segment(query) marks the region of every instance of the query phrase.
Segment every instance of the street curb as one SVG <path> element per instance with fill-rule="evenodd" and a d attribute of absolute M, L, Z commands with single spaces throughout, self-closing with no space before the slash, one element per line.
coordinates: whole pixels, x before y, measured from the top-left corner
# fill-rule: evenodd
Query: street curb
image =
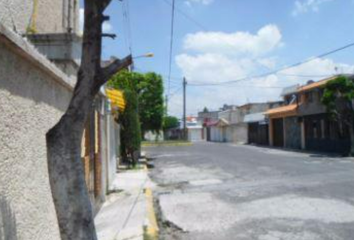
<path fill-rule="evenodd" d="M 145 188 L 145 193 L 147 204 L 147 223 L 145 227 L 144 228 L 144 240 L 158 240 L 159 238 L 159 229 L 158 227 L 156 215 L 153 202 L 153 194 L 151 188 Z M 146 164 L 144 168 L 147 173 L 148 169 Z"/>
<path fill-rule="evenodd" d="M 156 143 L 146 143 L 141 145 L 143 146 L 141 147 L 152 147 L 167 146 L 190 146 L 194 144 L 190 143 L 164 143 L 160 144 Z"/>

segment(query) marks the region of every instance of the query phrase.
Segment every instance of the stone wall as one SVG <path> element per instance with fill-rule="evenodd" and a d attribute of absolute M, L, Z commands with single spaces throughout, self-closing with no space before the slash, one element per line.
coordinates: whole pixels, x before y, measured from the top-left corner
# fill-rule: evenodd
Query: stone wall
<path fill-rule="evenodd" d="M 0 235 L 10 231 L 12 237 L 4 239 L 49 240 L 60 240 L 56 214 L 51 193 L 48 176 L 45 134 L 59 119 L 66 109 L 70 99 L 73 81 L 41 55 L 28 43 L 19 36 L 13 33 L 0 24 L 0 139 L 0 222 Z"/>

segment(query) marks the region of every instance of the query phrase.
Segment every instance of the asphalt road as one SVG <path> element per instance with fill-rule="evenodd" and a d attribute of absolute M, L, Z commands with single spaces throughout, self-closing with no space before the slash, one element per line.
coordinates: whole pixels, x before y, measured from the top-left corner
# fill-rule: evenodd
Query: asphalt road
<path fill-rule="evenodd" d="M 331 157 L 318 154 L 308 154 L 250 146 L 212 143 L 197 143 L 192 146 L 160 147 L 151 147 L 145 149 L 149 157 L 152 157 L 155 167 L 150 174 L 157 185 L 155 192 L 161 214 L 162 230 L 162 239 L 201 240 L 217 239 L 260 240 L 354 240 L 354 158 Z"/>

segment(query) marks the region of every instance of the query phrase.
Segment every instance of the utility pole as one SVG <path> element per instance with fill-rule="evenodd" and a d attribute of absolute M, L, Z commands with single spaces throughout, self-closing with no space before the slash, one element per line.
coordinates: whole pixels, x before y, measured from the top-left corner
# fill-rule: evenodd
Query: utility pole
<path fill-rule="evenodd" d="M 187 82 L 185 76 L 183 79 L 183 135 L 185 141 L 186 139 L 187 141 L 188 137 L 186 122 L 187 118 L 186 117 L 186 88 Z"/>
<path fill-rule="evenodd" d="M 165 113 L 167 117 L 168 115 L 168 94 L 166 94 L 165 97 Z"/>

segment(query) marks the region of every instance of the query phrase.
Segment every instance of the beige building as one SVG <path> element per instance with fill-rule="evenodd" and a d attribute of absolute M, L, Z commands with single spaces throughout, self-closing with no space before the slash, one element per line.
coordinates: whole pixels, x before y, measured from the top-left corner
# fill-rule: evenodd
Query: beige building
<path fill-rule="evenodd" d="M 81 55 L 81 40 L 79 34 L 78 20 L 79 12 L 78 0 L 35 0 L 31 1 L 15 0 L 0 0 L 0 184 L 0 239 L 13 240 L 21 239 L 30 240 L 60 240 L 57 219 L 49 183 L 45 135 L 48 130 L 56 124 L 65 111 L 71 98 Z M 115 176 L 116 170 L 119 128 L 110 109 L 105 92 L 101 91 L 97 99 L 83 139 L 82 158 L 86 170 L 85 177 L 95 212 L 97 212 Z"/>
<path fill-rule="evenodd" d="M 12 30 L 21 34 L 30 33 L 36 33 L 40 34 L 47 33 L 79 33 L 79 0 L 4 0 L 0 0 L 0 22 Z"/>
<path fill-rule="evenodd" d="M 0 121 L 0 207 L 0 236 L 5 236 L 5 239 L 52 240 L 60 239 L 56 216 L 50 188 L 48 176 L 45 134 L 59 119 L 67 107 L 71 96 L 71 91 L 74 81 L 66 75 L 41 54 L 30 44 L 19 36 L 0 24 L 0 110 L 1 114 Z"/>

